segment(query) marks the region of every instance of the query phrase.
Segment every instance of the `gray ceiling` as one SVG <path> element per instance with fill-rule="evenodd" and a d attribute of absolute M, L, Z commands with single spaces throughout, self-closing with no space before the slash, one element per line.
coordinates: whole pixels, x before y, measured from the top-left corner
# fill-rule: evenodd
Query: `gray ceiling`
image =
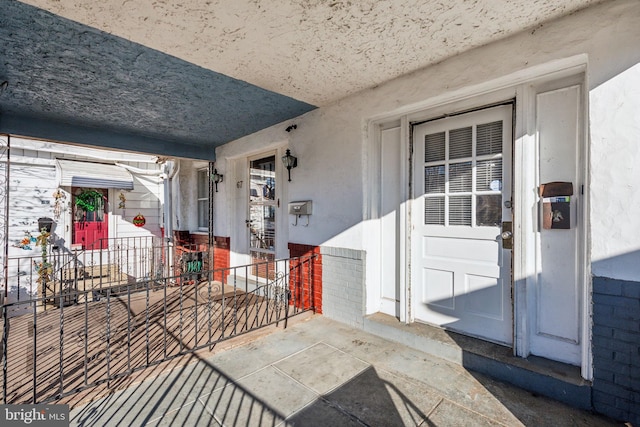
<path fill-rule="evenodd" d="M 4 1 L 0 18 L 0 82 L 7 81 L 8 85 L 0 96 L 0 131 L 60 140 L 110 146 L 138 151 L 155 151 L 162 154 L 190 157 L 213 158 L 213 147 L 310 111 L 313 106 L 200 67 L 177 58 L 15 1 Z"/>
<path fill-rule="evenodd" d="M 69 0 L 3 0 L 0 10 L 0 82 L 9 82 L 0 92 L 0 132 L 172 156 L 213 159 L 215 147 L 277 123 L 281 123 L 346 96 L 467 50 L 537 25 L 594 3 L 598 0 L 488 0 L 440 2 L 433 0 L 348 1 L 218 0 L 99 1 Z"/>

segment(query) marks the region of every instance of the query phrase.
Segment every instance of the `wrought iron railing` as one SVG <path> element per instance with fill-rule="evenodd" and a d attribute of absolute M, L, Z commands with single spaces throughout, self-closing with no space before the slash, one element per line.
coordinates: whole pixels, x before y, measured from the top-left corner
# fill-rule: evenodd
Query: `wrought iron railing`
<path fill-rule="evenodd" d="M 10 257 L 8 261 L 9 280 L 7 293 L 10 301 L 19 301 L 38 297 L 43 299 L 44 303 L 51 303 L 57 295 L 68 290 L 89 291 L 101 291 L 108 287 L 125 285 L 157 277 L 166 277 L 180 272 L 174 265 L 173 247 L 165 243 L 162 239 L 152 236 L 102 239 L 85 249 L 70 250 L 49 245 L 45 265 L 41 256 L 17 257 Z"/>
<path fill-rule="evenodd" d="M 46 297 L 10 302 L 1 306 L 2 348 L 2 403 L 34 403 L 49 402 L 94 386 L 127 376 L 136 371 L 206 348 L 210 349 L 217 343 L 268 325 L 284 322 L 285 327 L 290 316 L 314 309 L 313 291 L 313 256 L 294 258 L 232 268 L 197 271 L 193 268 L 176 276 L 151 278 L 117 287 L 105 287 L 99 294 L 92 290 L 64 289 L 55 298 L 55 306 Z M 13 318 L 10 313 L 24 313 Z"/>

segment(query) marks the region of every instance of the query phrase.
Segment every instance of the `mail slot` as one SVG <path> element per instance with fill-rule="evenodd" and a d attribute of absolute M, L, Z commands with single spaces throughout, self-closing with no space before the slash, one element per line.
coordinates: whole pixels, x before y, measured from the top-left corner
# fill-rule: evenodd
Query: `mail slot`
<path fill-rule="evenodd" d="M 312 211 L 312 201 L 296 201 L 288 203 L 288 210 L 289 214 L 296 215 L 311 215 Z"/>

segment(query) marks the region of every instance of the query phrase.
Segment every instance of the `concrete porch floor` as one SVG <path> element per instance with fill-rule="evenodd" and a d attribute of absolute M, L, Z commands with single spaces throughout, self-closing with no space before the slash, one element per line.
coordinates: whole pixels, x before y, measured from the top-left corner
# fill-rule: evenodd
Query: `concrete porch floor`
<path fill-rule="evenodd" d="M 528 392 L 463 368 L 457 364 L 310 313 L 292 318 L 287 329 L 272 327 L 259 331 L 254 339 L 248 340 L 249 334 L 235 347 L 212 354 L 193 356 L 193 362 L 132 385 L 127 389 L 74 408 L 71 413 L 71 426 L 127 425 L 192 426 L 208 425 L 241 426 L 579 426 L 597 426 L 618 425 L 613 421 Z"/>

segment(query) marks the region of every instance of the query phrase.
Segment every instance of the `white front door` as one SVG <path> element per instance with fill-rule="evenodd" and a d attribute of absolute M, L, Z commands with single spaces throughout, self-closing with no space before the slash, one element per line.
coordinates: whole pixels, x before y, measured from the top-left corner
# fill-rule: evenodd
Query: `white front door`
<path fill-rule="evenodd" d="M 511 222 L 512 106 L 506 105 L 424 123 L 413 127 L 413 199 L 411 211 L 411 278 L 412 316 L 414 320 L 426 322 L 471 335 L 506 344 L 512 343 L 511 250 L 503 248 L 501 236 L 503 222 Z"/>

